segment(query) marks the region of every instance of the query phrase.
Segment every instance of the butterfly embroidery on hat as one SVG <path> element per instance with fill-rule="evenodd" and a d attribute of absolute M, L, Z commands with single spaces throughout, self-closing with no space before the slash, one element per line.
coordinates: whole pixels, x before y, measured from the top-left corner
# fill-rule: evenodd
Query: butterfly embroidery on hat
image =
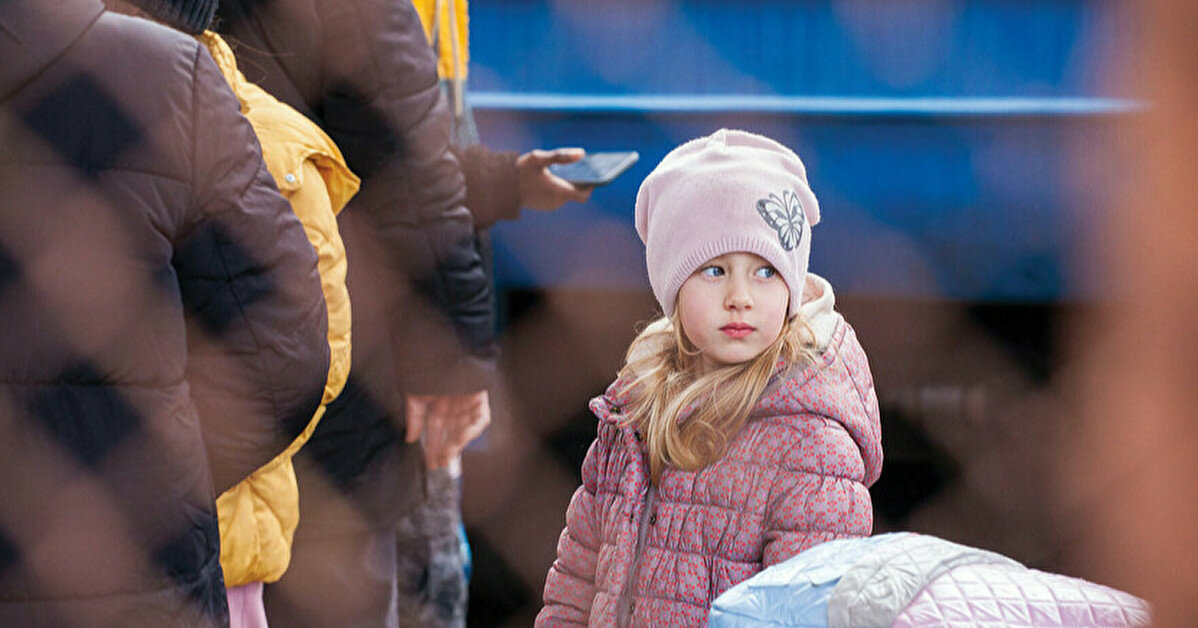
<path fill-rule="evenodd" d="M 790 191 L 783 191 L 781 197 L 771 193 L 768 198 L 758 200 L 756 206 L 758 212 L 768 225 L 777 232 L 783 248 L 788 251 L 793 250 L 800 244 L 805 220 L 804 210 L 797 194 Z"/>

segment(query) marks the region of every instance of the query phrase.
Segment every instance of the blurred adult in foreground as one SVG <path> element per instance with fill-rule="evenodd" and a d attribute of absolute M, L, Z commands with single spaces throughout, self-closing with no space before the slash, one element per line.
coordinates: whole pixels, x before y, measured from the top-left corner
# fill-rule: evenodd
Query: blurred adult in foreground
<path fill-rule="evenodd" d="M 488 389 L 494 374 L 494 335 L 490 286 L 475 244 L 473 220 L 465 205 L 466 189 L 460 166 L 450 151 L 449 113 L 439 87 L 434 58 L 412 3 L 390 0 L 231 0 L 221 3 L 221 30 L 228 35 L 247 78 L 318 123 L 341 149 L 351 169 L 363 179 L 360 193 L 337 218 L 349 261 L 347 284 L 354 307 L 354 353 L 350 379 L 296 460 L 301 517 L 288 574 L 265 591 L 268 620 L 281 625 L 393 625 L 399 622 L 395 602 L 395 529 L 399 519 L 425 498 L 425 465 L 443 467 L 490 422 Z"/>
<path fill-rule="evenodd" d="M 217 498 L 222 563 L 232 628 L 264 628 L 266 621 L 263 597 L 264 583 L 277 581 L 289 567 L 293 535 L 299 522 L 298 488 L 292 460 L 324 416 L 328 404 L 340 393 L 349 372 L 351 356 L 351 318 L 349 296 L 345 285 L 346 267 L 345 251 L 336 225 L 336 216 L 358 190 L 359 180 L 345 164 L 338 148 L 314 123 L 248 81 L 238 69 L 231 49 L 201 18 L 178 20 L 181 11 L 191 7 L 194 0 L 105 0 L 110 9 L 154 20 L 195 36 L 211 54 L 257 136 L 267 168 L 302 225 L 318 258 L 318 267 L 328 313 L 328 335 L 330 366 L 321 403 L 300 435 L 286 450 Z"/>
<path fill-rule="evenodd" d="M 1150 0 L 1127 7 L 1131 46 L 1127 47 L 1129 91 L 1145 98 L 1150 108 L 1124 125 L 1118 154 L 1105 153 L 1100 157 L 1118 165 L 1117 174 L 1092 259 L 1084 261 L 1118 295 L 1093 326 L 1074 337 L 1085 375 L 1079 405 L 1085 410 L 1082 424 L 1068 426 L 1079 438 L 1064 454 L 1069 463 L 1062 479 L 1068 501 L 1086 510 L 1087 534 L 1074 553 L 1096 577 L 1144 596 L 1154 603 L 1154 626 L 1178 628 L 1198 625 L 1198 573 L 1193 566 L 1198 550 L 1198 498 L 1193 490 L 1198 477 L 1198 423 L 1195 419 L 1198 395 L 1193 379 L 1198 370 L 1198 325 L 1193 314 L 1198 306 L 1198 259 L 1193 252 L 1198 220 L 1193 201 L 1198 192 L 1198 54 L 1198 4 Z M 1090 180 L 1089 185 L 1104 190 L 1111 182 Z"/>
<path fill-rule="evenodd" d="M 74 626 L 226 625 L 228 614 L 220 564 L 215 497 L 270 460 L 298 435 L 319 404 L 329 364 L 326 312 L 313 249 L 263 163 L 256 139 L 212 59 L 196 40 L 162 26 L 105 11 L 100 0 L 5 0 L 0 9 L 0 199 L 0 446 L 0 624 Z M 196 0 L 174 16 L 185 21 L 210 17 L 215 0 Z"/>

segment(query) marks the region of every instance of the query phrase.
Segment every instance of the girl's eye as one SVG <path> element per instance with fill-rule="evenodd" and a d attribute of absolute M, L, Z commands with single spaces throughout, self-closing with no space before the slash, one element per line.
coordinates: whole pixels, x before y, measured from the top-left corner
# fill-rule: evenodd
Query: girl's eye
<path fill-rule="evenodd" d="M 701 269 L 700 272 L 702 274 L 709 277 L 718 277 L 724 275 L 724 269 L 721 267 L 712 265 L 714 266 L 708 266 Z"/>
<path fill-rule="evenodd" d="M 777 275 L 777 270 L 770 266 L 764 266 L 756 270 L 756 276 L 760 278 L 771 278 Z"/>

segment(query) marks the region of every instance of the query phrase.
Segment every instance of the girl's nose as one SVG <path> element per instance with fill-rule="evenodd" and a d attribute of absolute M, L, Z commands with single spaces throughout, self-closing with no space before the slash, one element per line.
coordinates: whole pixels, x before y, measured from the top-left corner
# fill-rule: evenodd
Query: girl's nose
<path fill-rule="evenodd" d="M 735 279 L 728 284 L 728 290 L 725 297 L 725 307 L 730 309 L 741 310 L 751 308 L 753 304 L 751 295 L 746 282 Z"/>

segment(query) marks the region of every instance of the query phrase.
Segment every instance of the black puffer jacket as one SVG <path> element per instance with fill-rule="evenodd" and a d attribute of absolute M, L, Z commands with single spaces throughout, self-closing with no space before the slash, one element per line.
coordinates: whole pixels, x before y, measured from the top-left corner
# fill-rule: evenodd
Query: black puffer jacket
<path fill-rule="evenodd" d="M 367 509 L 374 523 L 385 526 L 420 494 L 411 482 L 420 476 L 418 452 L 402 443 L 403 393 L 431 394 L 476 391 L 488 385 L 493 371 L 494 336 L 490 287 L 474 243 L 472 218 L 465 206 L 465 186 L 460 167 L 450 151 L 449 112 L 438 85 L 434 59 L 415 10 L 409 2 L 390 0 L 221 0 L 217 23 L 232 45 L 248 78 L 317 122 L 337 142 L 352 169 L 362 177 L 362 189 L 338 219 L 349 260 L 348 285 L 354 309 L 354 357 L 348 383 L 299 457 L 300 473 L 305 474 L 305 459 L 324 471 L 337 489 L 355 496 L 355 507 Z M 311 491 L 301 491 L 301 519 L 316 526 L 309 507 Z"/>
<path fill-rule="evenodd" d="M 220 565 L 214 496 L 265 463 L 300 431 L 319 403 L 328 367 L 327 323 L 314 252 L 262 162 L 255 137 L 212 59 L 196 40 L 144 20 L 105 13 L 99 0 L 6 0 L 0 3 L 0 349 L 0 626 L 220 625 L 228 621 Z"/>

